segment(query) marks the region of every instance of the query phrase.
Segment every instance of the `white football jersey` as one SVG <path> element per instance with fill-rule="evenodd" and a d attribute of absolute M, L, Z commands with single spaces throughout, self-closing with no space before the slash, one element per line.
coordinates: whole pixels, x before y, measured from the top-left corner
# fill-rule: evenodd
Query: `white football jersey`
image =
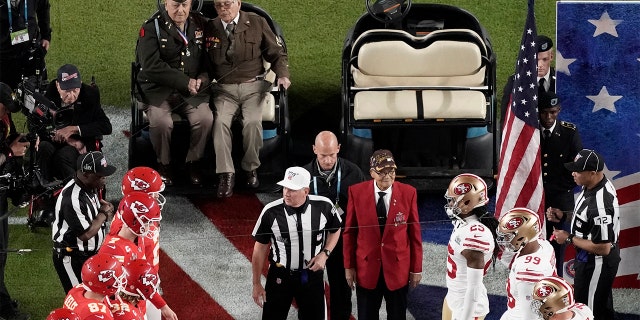
<path fill-rule="evenodd" d="M 554 249 L 547 240 L 537 239 L 540 246 L 539 250 L 533 253 L 522 256 L 518 253 L 511 263 L 509 276 L 506 284 L 507 296 L 507 310 L 500 319 L 526 320 L 538 319 L 537 314 L 533 311 L 531 307 L 533 288 L 536 283 L 544 277 L 556 275 L 556 262 Z"/>
<path fill-rule="evenodd" d="M 466 224 L 459 222 L 454 222 L 454 229 L 451 235 L 448 246 L 447 268 L 446 283 L 448 290 L 446 297 L 447 302 L 452 312 L 452 319 L 457 319 L 457 314 L 462 312 L 467 285 L 467 259 L 461 254 L 463 250 L 468 250 L 481 251 L 484 255 L 484 274 L 490 265 L 495 245 L 494 238 L 492 232 L 474 216 L 465 219 Z M 489 313 L 489 305 L 486 287 L 482 284 L 478 291 L 477 297 L 479 301 L 476 308 L 472 316 L 481 317 Z"/>

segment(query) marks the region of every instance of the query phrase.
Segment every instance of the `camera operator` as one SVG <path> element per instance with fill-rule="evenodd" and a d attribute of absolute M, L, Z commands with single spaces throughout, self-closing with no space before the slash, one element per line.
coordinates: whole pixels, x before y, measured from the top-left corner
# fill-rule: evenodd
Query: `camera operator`
<path fill-rule="evenodd" d="M 56 179 L 63 180 L 73 176 L 76 170 L 76 161 L 79 155 L 92 151 L 100 150 L 102 146 L 100 139 L 104 135 L 112 134 L 112 125 L 101 106 L 99 92 L 97 87 L 82 83 L 81 76 L 76 66 L 67 63 L 57 70 L 57 78 L 49 84 L 45 95 L 56 107 L 56 113 L 53 119 L 55 130 L 44 134 L 40 133 L 41 140 L 38 152 L 38 163 L 42 172 L 44 179 L 50 182 Z"/>
<path fill-rule="evenodd" d="M 22 135 L 16 133 L 14 124 L 9 116 L 9 112 L 15 112 L 19 111 L 19 106 L 14 100 L 11 88 L 6 84 L 0 82 L 0 166 L 2 173 L 5 173 L 6 165 L 23 156 L 29 146 L 29 142 L 21 142 Z M 4 273 L 6 264 L 9 235 L 8 216 L 8 198 L 9 190 L 5 190 L 6 185 L 0 187 L 0 317 L 4 319 L 29 319 L 28 315 L 21 313 L 17 310 L 17 304 L 12 300 L 4 283 Z"/>
<path fill-rule="evenodd" d="M 22 77 L 34 76 L 39 72 L 42 80 L 47 80 L 44 56 L 49 49 L 51 39 L 50 14 L 50 5 L 49 0 L 0 0 L 0 81 L 9 85 L 12 89 L 16 88 Z"/>

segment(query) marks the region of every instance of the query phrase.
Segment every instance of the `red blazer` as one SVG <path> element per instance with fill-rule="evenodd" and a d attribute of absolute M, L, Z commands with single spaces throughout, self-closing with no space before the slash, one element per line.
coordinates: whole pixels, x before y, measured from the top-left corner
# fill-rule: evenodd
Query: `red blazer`
<path fill-rule="evenodd" d="M 411 186 L 395 181 L 392 186 L 392 191 L 384 234 L 381 237 L 376 210 L 376 203 L 374 195 L 374 179 L 350 186 L 349 192 L 345 230 L 343 236 L 344 264 L 346 269 L 356 268 L 356 283 L 360 286 L 367 289 L 375 289 L 379 276 L 381 266 L 384 272 L 384 279 L 389 290 L 396 290 L 407 285 L 409 280 L 409 272 L 418 273 L 422 272 L 422 252 L 421 229 L 417 207 L 417 190 Z"/>

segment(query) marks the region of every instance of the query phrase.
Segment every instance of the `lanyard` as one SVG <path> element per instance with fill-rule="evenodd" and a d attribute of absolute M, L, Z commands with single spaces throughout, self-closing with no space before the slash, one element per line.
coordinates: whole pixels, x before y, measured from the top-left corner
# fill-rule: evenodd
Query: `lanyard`
<path fill-rule="evenodd" d="M 335 204 L 338 204 L 339 200 L 340 191 L 341 181 L 341 168 L 340 166 L 338 167 L 337 176 L 336 195 Z M 315 175 L 314 178 L 314 191 L 315 195 L 318 195 L 317 181 L 317 177 Z"/>
<path fill-rule="evenodd" d="M 10 1 L 11 0 L 7 0 L 8 14 L 9 29 L 9 33 L 13 33 L 12 16 L 12 7 Z M 28 0 L 24 0 L 24 13 L 25 27 L 28 31 L 28 15 L 27 4 Z"/>

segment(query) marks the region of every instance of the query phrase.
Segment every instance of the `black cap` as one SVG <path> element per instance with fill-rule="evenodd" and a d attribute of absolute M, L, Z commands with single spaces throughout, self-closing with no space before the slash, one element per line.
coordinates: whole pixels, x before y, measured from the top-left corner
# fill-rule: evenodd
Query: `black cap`
<path fill-rule="evenodd" d="M 537 52 L 545 52 L 553 48 L 553 42 L 549 37 L 542 35 L 538 35 L 535 40 L 535 42 L 537 46 Z"/>
<path fill-rule="evenodd" d="M 15 98 L 15 96 L 10 86 L 4 83 L 0 82 L 0 103 L 2 103 L 9 112 L 16 112 L 20 110 L 20 108 Z"/>
<path fill-rule="evenodd" d="M 587 149 L 583 149 L 575 157 L 573 162 L 565 163 L 564 165 L 566 169 L 572 172 L 595 171 L 602 171 L 604 168 L 604 160 L 599 154 L 592 150 Z"/>
<path fill-rule="evenodd" d="M 79 156 L 77 162 L 77 166 L 80 171 L 84 173 L 94 173 L 103 176 L 108 176 L 112 174 L 116 171 L 116 167 L 108 164 L 104 156 L 101 152 L 97 151 L 93 151 Z"/>
<path fill-rule="evenodd" d="M 60 86 L 61 90 L 67 90 L 76 88 L 80 88 L 82 83 L 81 77 L 77 67 L 71 64 L 66 64 L 58 69 L 57 74 L 57 81 Z"/>
<path fill-rule="evenodd" d="M 550 91 L 546 92 L 543 90 L 539 90 L 538 107 L 539 110 L 542 110 L 558 106 L 560 105 L 560 101 L 558 96 L 553 92 Z"/>

